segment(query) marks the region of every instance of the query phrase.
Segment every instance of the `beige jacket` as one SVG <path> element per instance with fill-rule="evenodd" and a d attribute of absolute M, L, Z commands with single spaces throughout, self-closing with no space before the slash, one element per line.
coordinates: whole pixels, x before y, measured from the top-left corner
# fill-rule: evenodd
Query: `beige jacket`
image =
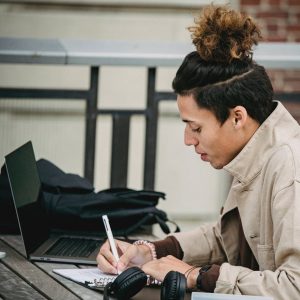
<path fill-rule="evenodd" d="M 279 101 L 276 109 L 258 129 L 251 139 L 234 160 L 224 167 L 233 177 L 233 182 L 220 219 L 215 225 L 205 225 L 190 232 L 174 234 L 178 240 L 184 252 L 184 260 L 192 264 L 201 264 L 216 263 L 221 264 L 220 272 L 215 291 L 217 293 L 256 295 L 270 296 L 274 299 L 295 300 L 300 298 L 300 127 Z M 260 271 L 256 271 L 236 265 L 239 253 L 238 214 L 235 207 L 239 212 L 245 237 L 259 265 Z"/>

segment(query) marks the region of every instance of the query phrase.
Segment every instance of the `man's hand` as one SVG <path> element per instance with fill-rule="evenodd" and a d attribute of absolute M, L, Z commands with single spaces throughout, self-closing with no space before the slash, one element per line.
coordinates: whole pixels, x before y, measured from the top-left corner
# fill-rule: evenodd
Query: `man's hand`
<path fill-rule="evenodd" d="M 194 268 L 190 265 L 170 255 L 165 257 L 155 260 L 150 261 L 142 266 L 142 270 L 147 274 L 160 281 L 163 281 L 166 275 L 170 271 L 177 271 L 183 274 L 187 277 L 187 288 L 192 288 L 196 287 L 196 281 L 200 268 L 200 267 Z"/>
<path fill-rule="evenodd" d="M 143 245 L 133 245 L 129 243 L 119 240 L 115 240 L 117 249 L 119 253 L 120 258 L 118 262 L 117 262 L 112 253 L 110 247 L 108 240 L 101 247 L 96 259 L 98 264 L 98 268 L 104 272 L 113 274 L 117 274 L 132 266 L 138 266 L 140 267 L 151 259 L 152 257 L 150 250 L 147 246 Z"/>

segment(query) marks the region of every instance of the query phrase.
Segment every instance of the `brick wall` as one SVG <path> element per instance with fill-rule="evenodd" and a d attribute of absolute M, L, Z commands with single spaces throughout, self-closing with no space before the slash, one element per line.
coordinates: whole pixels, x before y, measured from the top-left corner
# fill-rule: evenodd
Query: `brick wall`
<path fill-rule="evenodd" d="M 264 41 L 281 42 L 300 42 L 300 0 L 240 0 L 240 5 L 241 11 L 248 13 L 258 21 L 262 30 Z M 283 71 L 281 70 L 267 70 L 271 78 L 275 92 L 288 92 L 286 93 L 295 92 L 300 93 L 300 71 L 294 70 Z M 293 114 L 296 119 L 300 122 L 300 94 L 298 102 L 299 103 L 286 103 L 287 106 Z"/>
<path fill-rule="evenodd" d="M 261 27 L 264 38 L 268 41 L 278 41 L 282 42 L 286 41 L 291 42 L 300 42 L 300 0 L 240 0 L 240 4 L 241 10 L 248 13 L 252 16 L 258 20 Z"/>

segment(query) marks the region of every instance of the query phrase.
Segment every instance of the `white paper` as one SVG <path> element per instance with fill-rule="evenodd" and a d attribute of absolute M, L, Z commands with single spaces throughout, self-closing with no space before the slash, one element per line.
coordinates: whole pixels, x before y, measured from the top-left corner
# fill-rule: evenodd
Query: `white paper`
<path fill-rule="evenodd" d="M 112 275 L 104 273 L 97 268 L 77 268 L 73 269 L 53 269 L 53 272 L 71 280 L 79 283 L 87 285 L 90 287 L 102 287 L 106 285 L 108 283 L 113 281 L 116 277 L 116 275 Z"/>

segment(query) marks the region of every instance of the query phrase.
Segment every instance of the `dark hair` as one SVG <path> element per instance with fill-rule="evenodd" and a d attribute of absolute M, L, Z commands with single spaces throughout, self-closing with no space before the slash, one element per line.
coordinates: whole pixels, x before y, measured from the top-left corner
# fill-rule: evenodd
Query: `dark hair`
<path fill-rule="evenodd" d="M 251 117 L 256 120 L 261 124 L 269 115 L 272 111 L 273 107 L 273 89 L 269 78 L 264 68 L 252 61 L 252 45 L 257 43 L 257 41 L 260 36 L 260 32 L 256 25 L 251 18 L 223 7 L 218 7 L 210 6 L 203 11 L 202 17 L 196 21 L 196 26 L 190 28 L 195 46 L 197 50 L 188 54 L 179 68 L 173 81 L 172 85 L 175 92 L 180 95 L 192 95 L 196 101 L 199 107 L 203 107 L 213 111 L 218 120 L 223 124 L 229 116 L 229 109 L 239 105 L 243 106 Z"/>

